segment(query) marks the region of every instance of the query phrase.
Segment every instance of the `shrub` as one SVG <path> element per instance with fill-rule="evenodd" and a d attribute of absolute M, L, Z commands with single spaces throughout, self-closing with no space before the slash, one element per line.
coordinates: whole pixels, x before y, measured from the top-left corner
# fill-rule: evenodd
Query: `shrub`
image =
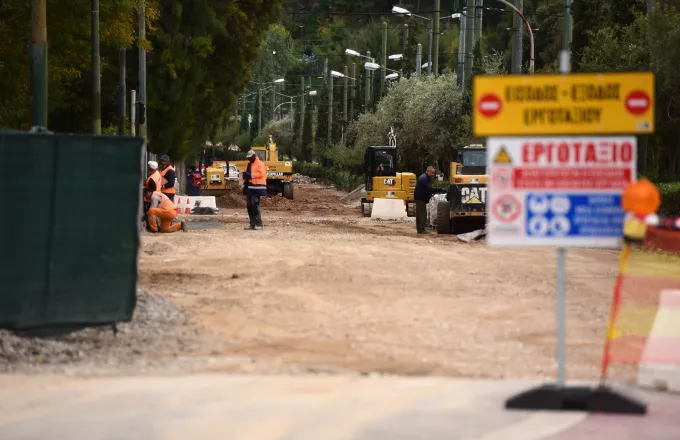
<path fill-rule="evenodd" d="M 318 179 L 326 183 L 334 185 L 335 187 L 344 191 L 349 191 L 353 190 L 364 182 L 363 176 L 354 175 L 349 172 L 332 167 L 323 167 L 322 165 L 313 163 L 298 163 L 300 162 L 294 164 L 296 172 L 314 178 Z"/>
<path fill-rule="evenodd" d="M 680 182 L 674 182 L 670 183 L 662 183 L 658 185 L 661 193 L 661 206 L 659 210 L 659 213 L 666 216 L 680 216 Z"/>

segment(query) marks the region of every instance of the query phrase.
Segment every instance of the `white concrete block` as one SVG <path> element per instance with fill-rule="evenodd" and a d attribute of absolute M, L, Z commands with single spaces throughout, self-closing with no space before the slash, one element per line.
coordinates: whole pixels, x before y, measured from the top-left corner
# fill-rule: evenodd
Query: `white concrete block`
<path fill-rule="evenodd" d="M 371 218 L 386 219 L 398 219 L 407 218 L 406 203 L 404 200 L 396 199 L 388 199 L 378 198 L 374 200 L 371 214 Z"/>
<path fill-rule="evenodd" d="M 680 290 L 661 290 L 659 306 L 638 367 L 638 375 L 637 380 L 640 387 L 680 392 Z"/>

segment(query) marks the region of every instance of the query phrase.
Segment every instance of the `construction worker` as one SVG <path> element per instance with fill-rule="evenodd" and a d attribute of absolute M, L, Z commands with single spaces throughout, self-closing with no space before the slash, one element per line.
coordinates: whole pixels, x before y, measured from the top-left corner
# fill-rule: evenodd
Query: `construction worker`
<path fill-rule="evenodd" d="M 144 209 L 145 213 L 149 209 L 151 200 L 146 196 L 146 190 L 152 191 L 159 191 L 161 188 L 161 176 L 158 170 L 158 163 L 154 161 L 148 161 L 148 177 L 145 182 L 144 189 Z"/>
<path fill-rule="evenodd" d="M 431 183 L 431 179 L 435 174 L 435 170 L 433 166 L 428 166 L 425 173 L 422 174 L 417 180 L 414 196 L 416 205 L 416 225 L 418 234 L 425 234 L 429 233 L 425 229 L 427 222 L 427 205 L 434 194 L 444 192 L 443 189 L 433 187 Z"/>
<path fill-rule="evenodd" d="M 160 164 L 161 172 L 160 170 L 161 182 L 161 192 L 165 194 L 170 200 L 174 202 L 175 191 L 176 173 L 174 167 L 170 163 L 170 159 L 168 155 L 165 154 L 160 157 Z"/>
<path fill-rule="evenodd" d="M 250 149 L 246 156 L 249 162 L 246 170 L 243 174 L 244 184 L 244 193 L 247 198 L 247 208 L 250 221 L 249 230 L 263 229 L 260 208 L 260 197 L 267 195 L 266 174 L 266 168 L 263 162 L 259 159 L 254 151 Z"/>
<path fill-rule="evenodd" d="M 165 233 L 176 232 L 180 230 L 187 232 L 188 228 L 185 222 L 177 220 L 177 214 L 176 207 L 173 202 L 166 195 L 159 191 L 151 191 L 145 188 L 145 195 L 150 198 L 151 202 L 146 217 L 148 228 L 151 232 L 159 232 L 158 219 L 160 219 L 160 231 Z"/>

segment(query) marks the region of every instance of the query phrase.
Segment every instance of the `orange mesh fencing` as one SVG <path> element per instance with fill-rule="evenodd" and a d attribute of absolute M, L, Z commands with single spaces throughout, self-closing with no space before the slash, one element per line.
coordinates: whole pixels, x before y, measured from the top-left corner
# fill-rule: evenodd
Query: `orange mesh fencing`
<path fill-rule="evenodd" d="M 659 308 L 660 298 L 664 298 L 664 313 L 676 314 L 680 323 L 680 231 L 650 228 L 642 250 L 633 249 L 628 243 L 622 251 L 618 278 L 615 288 L 608 334 L 603 357 L 602 370 L 603 378 L 610 362 L 627 363 L 639 363 L 680 364 L 680 337 L 677 333 L 654 335 L 653 340 L 649 337 Z M 677 249 L 677 254 L 650 250 L 661 248 L 666 250 Z"/>

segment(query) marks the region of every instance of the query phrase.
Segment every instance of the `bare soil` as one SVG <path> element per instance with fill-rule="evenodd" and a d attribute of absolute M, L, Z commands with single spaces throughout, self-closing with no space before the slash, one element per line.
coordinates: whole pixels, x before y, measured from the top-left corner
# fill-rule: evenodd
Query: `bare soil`
<path fill-rule="evenodd" d="M 168 371 L 229 371 L 271 373 L 346 372 L 416 375 L 430 374 L 475 377 L 539 377 L 555 375 L 555 306 L 556 252 L 544 249 L 489 249 L 483 241 L 464 245 L 451 236 L 417 236 L 412 219 L 396 222 L 360 218 L 360 208 L 350 208 L 340 202 L 345 193 L 316 185 L 296 185 L 295 201 L 272 197 L 262 202 L 265 231 L 248 231 L 245 208 L 234 209 L 224 202 L 218 216 L 191 216 L 190 225 L 205 221 L 220 222 L 219 227 L 164 235 L 143 234 L 140 252 L 139 285 L 143 296 L 133 323 L 121 326 L 123 332 L 115 339 L 107 329 L 93 329 L 50 340 L 49 344 L 67 344 L 44 348 L 0 332 L 0 371 L 25 372 L 66 371 L 75 374 L 104 374 L 132 370 L 138 373 L 153 369 Z M 567 272 L 568 314 L 568 375 L 573 378 L 597 378 L 618 255 L 617 251 L 577 250 L 568 252 Z"/>

